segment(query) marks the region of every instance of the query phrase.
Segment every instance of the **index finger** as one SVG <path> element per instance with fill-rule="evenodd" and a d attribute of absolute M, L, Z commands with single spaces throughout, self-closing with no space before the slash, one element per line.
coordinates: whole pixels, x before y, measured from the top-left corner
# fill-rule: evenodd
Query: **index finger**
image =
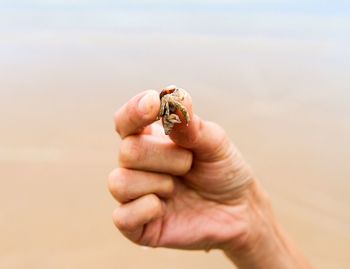
<path fill-rule="evenodd" d="M 160 104 L 159 93 L 153 90 L 147 90 L 137 95 L 130 100 L 119 109 L 115 114 L 115 120 L 116 130 L 121 137 L 121 138 L 125 138 L 127 136 L 137 134 L 142 132 L 144 128 L 154 122 L 157 118 L 159 111 Z"/>

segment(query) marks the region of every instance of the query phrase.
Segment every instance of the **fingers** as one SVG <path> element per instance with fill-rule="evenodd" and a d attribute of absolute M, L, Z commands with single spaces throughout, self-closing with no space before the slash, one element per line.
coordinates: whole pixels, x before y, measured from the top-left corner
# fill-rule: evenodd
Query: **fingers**
<path fill-rule="evenodd" d="M 192 100 L 189 94 L 186 94 L 183 103 L 187 109 L 190 116 L 190 121 L 187 126 L 185 118 L 181 112 L 177 112 L 182 124 L 175 124 L 173 129 L 169 137 L 179 146 L 189 149 L 195 153 L 196 158 L 205 161 L 212 161 L 217 159 L 221 159 L 222 155 L 226 154 L 232 145 L 230 140 L 226 133 L 221 127 L 214 123 L 205 121 L 193 113 Z"/>
<path fill-rule="evenodd" d="M 159 93 L 153 90 L 149 90 L 141 93 L 133 98 L 118 110 L 115 115 L 115 120 L 116 130 L 120 135 L 123 138 L 130 135 L 141 133 L 144 129 L 148 125 L 155 121 L 158 115 L 160 104 Z"/>
<path fill-rule="evenodd" d="M 157 196 L 166 198 L 171 196 L 174 190 L 174 182 L 171 176 L 164 174 L 162 174 L 119 168 L 116 169 L 110 174 L 108 183 L 110 192 L 116 200 L 122 203 L 125 203 L 145 195 L 152 193 L 156 194 Z"/>
<path fill-rule="evenodd" d="M 195 153 L 198 158 L 204 161 L 211 161 L 214 159 L 220 159 L 221 155 L 225 154 L 228 148 L 232 147 L 230 140 L 222 128 L 215 124 L 201 120 L 198 116 L 193 113 L 191 96 L 187 94 L 183 102 L 189 113 L 191 119 L 188 126 L 184 117 L 181 112 L 177 112 L 181 122 L 180 124 L 175 124 L 170 137 L 177 145 L 189 149 Z M 160 103 L 158 91 L 149 90 L 141 93 L 133 98 L 127 103 L 119 109 L 115 115 L 115 119 L 116 129 L 122 138 L 132 135 L 143 133 L 152 133 L 150 124 L 156 120 L 159 112 Z M 163 161 L 169 161 L 169 158 L 164 158 Z M 138 156 L 133 154 L 129 156 Z M 158 171 L 162 173 L 167 171 Z"/>
<path fill-rule="evenodd" d="M 163 204 L 157 196 L 153 194 L 148 194 L 138 199 L 128 203 L 122 205 L 114 211 L 113 216 L 113 220 L 117 228 L 127 237 L 131 240 L 135 242 L 139 240 L 142 235 L 143 231 L 143 226 L 151 221 L 161 217 L 164 213 L 164 208 Z"/>
<path fill-rule="evenodd" d="M 171 142 L 170 143 L 166 140 L 162 140 L 155 136 L 143 135 L 139 135 L 137 136 L 130 136 L 125 138 L 122 142 L 120 147 L 119 160 L 120 166 L 129 169 L 142 170 L 163 173 L 177 176 L 184 175 L 191 169 L 192 163 L 192 153 L 189 151 L 178 146 Z"/>

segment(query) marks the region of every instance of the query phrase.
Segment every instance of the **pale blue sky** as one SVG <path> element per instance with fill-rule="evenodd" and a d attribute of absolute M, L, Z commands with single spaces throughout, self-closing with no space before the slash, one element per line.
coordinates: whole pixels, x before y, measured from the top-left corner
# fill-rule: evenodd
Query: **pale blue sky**
<path fill-rule="evenodd" d="M 212 39 L 224 37 L 247 40 L 248 44 L 262 44 L 266 41 L 277 46 L 289 47 L 311 45 L 317 47 L 323 46 L 325 55 L 337 64 L 337 69 L 344 70 L 344 66 L 348 66 L 350 61 L 350 1 L 277 0 L 172 0 L 125 0 L 119 1 L 107 0 L 0 0 L 0 58 L 13 62 L 15 58 L 25 58 L 32 54 L 28 53 L 34 46 L 42 51 L 51 50 L 53 46 L 62 47 L 64 43 L 70 48 L 77 46 L 83 47 L 88 44 L 98 46 L 114 43 L 107 38 L 122 36 L 126 39 L 131 35 L 137 36 L 142 35 L 158 37 L 162 41 L 162 35 L 179 36 L 180 40 L 188 41 L 187 37 L 207 36 Z"/>
<path fill-rule="evenodd" d="M 72 31 L 106 31 L 135 33 L 174 33 L 242 36 L 267 37 L 347 41 L 350 35 L 350 1 L 342 1 L 272 0 L 209 0 L 205 1 L 193 0 L 162 1 L 156 0 L 131 0 L 126 1 L 98 0 L 91 1 L 85 0 L 6 0 L 0 2 L 0 32 L 4 33 Z"/>

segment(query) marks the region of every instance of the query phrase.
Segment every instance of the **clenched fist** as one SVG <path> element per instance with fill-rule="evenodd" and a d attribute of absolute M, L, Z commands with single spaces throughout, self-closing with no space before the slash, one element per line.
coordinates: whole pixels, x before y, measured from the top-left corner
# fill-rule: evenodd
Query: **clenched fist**
<path fill-rule="evenodd" d="M 119 153 L 119 167 L 109 175 L 109 189 L 116 200 L 120 202 L 120 206 L 113 212 L 113 219 L 116 226 L 126 237 L 137 244 L 155 247 L 163 247 L 187 249 L 221 249 L 241 268 L 310 268 L 302 265 L 307 263 L 299 253 L 293 253 L 281 243 L 287 240 L 274 219 L 268 198 L 254 177 L 253 173 L 222 128 L 216 124 L 202 120 L 192 112 L 192 102 L 188 94 L 183 102 L 191 118 L 188 127 L 182 113 L 177 113 L 182 123 L 175 124 L 169 136 L 165 136 L 163 128 L 156 122 L 160 106 L 159 94 L 155 91 L 149 90 L 137 95 L 118 110 L 115 116 L 116 129 L 122 140 Z M 276 260 L 272 257 L 280 252 L 281 257 Z"/>

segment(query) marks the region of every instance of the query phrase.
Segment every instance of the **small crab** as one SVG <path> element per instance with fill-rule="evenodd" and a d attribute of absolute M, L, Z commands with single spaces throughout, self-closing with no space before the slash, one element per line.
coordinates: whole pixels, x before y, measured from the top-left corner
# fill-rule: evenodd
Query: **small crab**
<path fill-rule="evenodd" d="M 166 136 L 170 134 L 175 124 L 181 123 L 180 117 L 176 113 L 177 109 L 182 113 L 185 118 L 187 125 L 190 121 L 190 117 L 188 112 L 185 106 L 181 103 L 184 99 L 187 93 L 183 90 L 174 86 L 170 88 L 164 89 L 160 94 L 160 98 L 161 102 L 160 106 L 160 110 L 158 118 L 163 118 L 163 125 Z"/>

